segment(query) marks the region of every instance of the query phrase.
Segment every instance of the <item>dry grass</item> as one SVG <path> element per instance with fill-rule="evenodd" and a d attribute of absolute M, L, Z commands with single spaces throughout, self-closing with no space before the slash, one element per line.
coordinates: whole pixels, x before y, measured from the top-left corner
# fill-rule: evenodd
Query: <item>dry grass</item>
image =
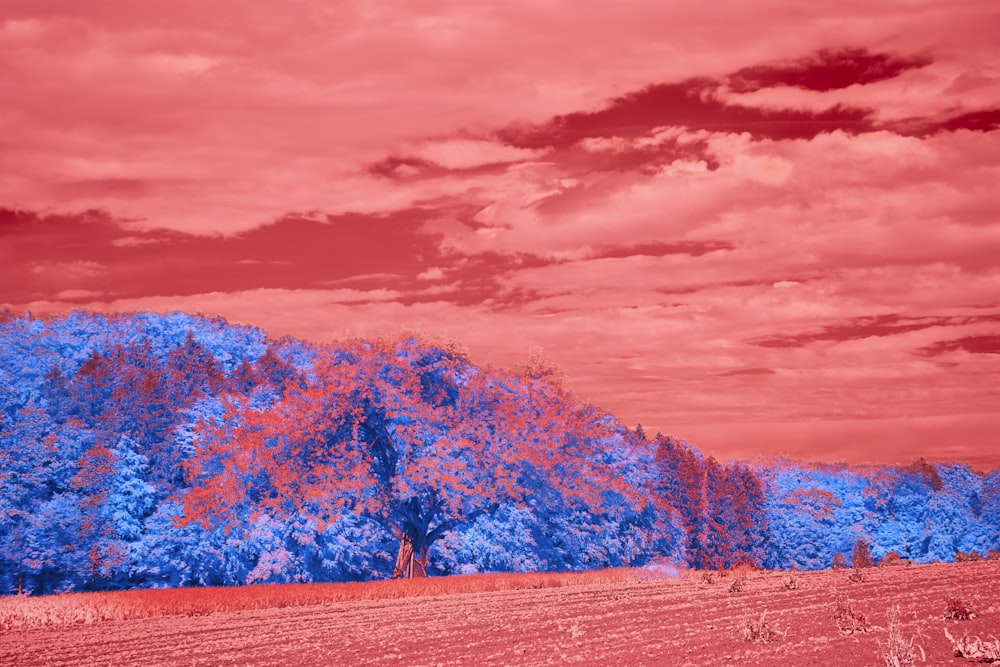
<path fill-rule="evenodd" d="M 888 612 L 887 636 L 885 642 L 878 640 L 879 656 L 884 667 L 913 667 L 916 663 L 918 655 L 921 662 L 926 661 L 926 655 L 922 646 L 917 643 L 918 638 L 925 638 L 918 633 L 908 639 L 904 638 L 899 619 L 899 605 L 894 605 Z"/>
<path fill-rule="evenodd" d="M 955 657 L 963 657 L 981 663 L 1000 663 L 1000 640 L 993 636 L 991 641 L 985 641 L 975 636 L 969 636 L 967 632 L 962 638 L 956 639 L 944 627 L 944 634 L 951 644 Z"/>
<path fill-rule="evenodd" d="M 91 593 L 74 593 L 35 597 L 23 596 L 0 598 L 0 630 L 13 630 L 170 616 L 202 616 L 210 613 L 306 606 L 355 601 L 445 596 L 459 594 L 590 585 L 614 585 L 639 583 L 656 575 L 644 570 L 625 568 L 567 573 L 504 573 L 351 583 L 267 585 L 228 587 L 157 589 Z"/>

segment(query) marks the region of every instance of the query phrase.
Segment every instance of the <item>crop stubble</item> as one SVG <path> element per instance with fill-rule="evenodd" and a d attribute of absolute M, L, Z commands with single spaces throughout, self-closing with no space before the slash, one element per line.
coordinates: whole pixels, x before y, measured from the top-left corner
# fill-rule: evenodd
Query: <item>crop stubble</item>
<path fill-rule="evenodd" d="M 7 630 L 0 637 L 0 665 L 254 665 L 407 664 L 411 665 L 564 664 L 687 665 L 786 665 L 790 664 L 877 665 L 877 639 L 885 639 L 888 609 L 899 604 L 901 629 L 906 638 L 921 631 L 928 664 L 971 664 L 954 657 L 942 629 L 947 626 L 953 634 L 1000 635 L 1000 561 L 957 563 L 874 569 L 865 583 L 849 583 L 846 571 L 800 572 L 798 590 L 785 589 L 786 572 L 751 572 L 744 592 L 729 593 L 729 576 L 708 585 L 689 572 L 675 578 L 660 578 L 638 571 L 634 580 L 617 583 L 581 583 L 563 587 L 317 604 L 306 606 L 209 613 L 203 616 L 174 616 Z M 828 613 L 837 597 L 847 596 L 855 608 L 865 613 L 873 627 L 869 632 L 843 636 Z M 768 625 L 788 634 L 767 645 L 748 643 L 741 636 L 739 623 L 766 610 Z M 978 599 L 978 617 L 970 621 L 947 621 L 943 618 L 949 598 Z"/>

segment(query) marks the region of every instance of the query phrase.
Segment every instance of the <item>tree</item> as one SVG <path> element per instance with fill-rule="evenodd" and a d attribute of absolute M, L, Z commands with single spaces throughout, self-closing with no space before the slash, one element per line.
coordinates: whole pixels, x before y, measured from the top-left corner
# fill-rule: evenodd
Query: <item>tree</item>
<path fill-rule="evenodd" d="M 373 519 L 399 542 L 393 576 L 426 576 L 429 548 L 450 531 L 495 511 L 503 504 L 531 505 L 559 499 L 571 508 L 600 508 L 601 493 L 616 491 L 641 500 L 643 494 L 617 479 L 600 463 L 602 436 L 610 437 L 608 422 L 593 408 L 576 404 L 559 385 L 542 378 L 509 375 L 495 370 L 476 370 L 454 346 L 428 345 L 412 337 L 370 342 L 355 340 L 321 354 L 315 361 L 313 383 L 292 387 L 272 410 L 258 411 L 231 400 L 220 422 L 200 425 L 199 450 L 188 466 L 194 486 L 185 497 L 185 521 L 232 519 L 241 506 L 256 505 L 283 517 L 298 515 L 312 517 L 324 524 L 349 511 Z"/>
<path fill-rule="evenodd" d="M 657 434 L 655 459 L 656 479 L 654 483 L 654 493 L 678 512 L 685 534 L 684 552 L 688 563 L 694 565 L 700 561 L 705 546 L 707 524 L 706 467 L 698 450 L 682 440 Z"/>
<path fill-rule="evenodd" d="M 763 544 L 767 529 L 763 508 L 763 493 L 759 481 L 751 469 L 737 464 L 720 465 L 712 456 L 706 462 L 706 528 L 704 542 L 698 565 L 715 569 L 723 569 L 746 563 L 760 566 L 764 558 Z"/>
<path fill-rule="evenodd" d="M 863 539 L 858 539 L 855 545 L 852 554 L 852 567 L 856 570 L 873 567 L 874 563 L 869 546 Z"/>

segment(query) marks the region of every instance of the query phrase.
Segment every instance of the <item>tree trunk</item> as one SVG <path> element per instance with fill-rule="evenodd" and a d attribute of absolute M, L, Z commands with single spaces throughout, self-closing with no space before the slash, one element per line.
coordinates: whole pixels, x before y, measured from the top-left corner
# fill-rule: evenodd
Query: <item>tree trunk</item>
<path fill-rule="evenodd" d="M 427 549 L 423 548 L 414 551 L 413 538 L 408 534 L 404 532 L 400 534 L 400 543 L 392 578 L 407 578 L 426 577 Z"/>

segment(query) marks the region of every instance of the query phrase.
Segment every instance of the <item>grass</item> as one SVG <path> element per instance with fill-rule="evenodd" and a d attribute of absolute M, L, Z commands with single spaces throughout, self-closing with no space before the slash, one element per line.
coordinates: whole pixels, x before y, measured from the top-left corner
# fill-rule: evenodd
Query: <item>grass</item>
<path fill-rule="evenodd" d="M 500 573 L 352 583 L 256 585 L 251 586 L 157 589 L 86 593 L 72 593 L 35 597 L 0 597 L 0 629 L 9 630 L 171 616 L 199 616 L 211 613 L 326 604 L 332 603 L 434 596 L 600 584 L 627 584 L 669 576 L 655 571 L 623 568 L 580 572 L 546 573 Z"/>

